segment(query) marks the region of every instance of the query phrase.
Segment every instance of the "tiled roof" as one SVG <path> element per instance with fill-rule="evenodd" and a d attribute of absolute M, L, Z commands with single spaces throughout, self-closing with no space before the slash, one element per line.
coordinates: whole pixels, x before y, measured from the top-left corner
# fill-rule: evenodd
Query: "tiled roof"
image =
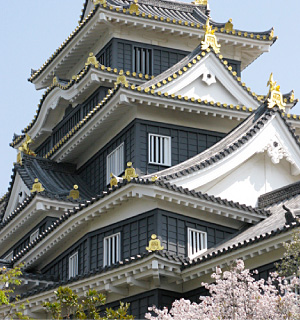
<path fill-rule="evenodd" d="M 268 211 L 255 208 L 217 197 L 207 195 L 200 192 L 190 191 L 162 181 L 153 181 L 142 179 L 133 179 L 129 182 L 125 179 L 117 185 L 107 191 L 103 191 L 101 194 L 94 197 L 79 204 L 66 212 L 49 227 L 46 231 L 39 235 L 39 237 L 32 242 L 22 250 L 11 260 L 15 263 L 17 261 L 46 237 L 67 220 L 85 208 L 91 205 L 123 187 L 128 184 L 153 185 L 175 191 L 176 192 L 211 202 L 220 204 L 224 206 L 234 208 L 250 213 L 259 214 L 264 218 L 270 214 Z"/>
<path fill-rule="evenodd" d="M 67 280 L 61 280 L 49 285 L 45 287 L 37 286 L 25 293 L 21 295 L 20 299 L 24 299 L 33 295 L 52 290 L 60 286 L 67 286 L 80 280 L 87 279 L 96 275 L 104 273 L 111 270 L 117 269 L 144 259 L 151 256 L 157 256 L 168 259 L 168 260 L 173 262 L 182 264 L 187 263 L 187 258 L 179 257 L 175 255 L 165 251 L 157 251 L 155 252 L 145 252 L 141 254 L 136 255 L 129 258 L 126 258 L 110 266 L 102 267 L 94 269 L 86 273 L 78 275 L 77 276 Z"/>
<path fill-rule="evenodd" d="M 269 110 L 266 105 L 262 104 L 258 109 L 234 129 L 230 132 L 221 140 L 208 149 L 197 155 L 179 164 L 164 170 L 155 173 L 156 176 L 165 180 L 172 180 L 184 176 L 186 176 L 196 171 L 201 170 L 221 160 L 229 155 L 252 139 L 272 118 L 276 112 L 279 113 L 282 119 L 291 133 L 296 142 L 300 147 L 299 138 L 295 135 L 295 131 L 282 115 L 278 107 Z M 150 178 L 154 175 L 145 175 L 144 178 Z"/>
<path fill-rule="evenodd" d="M 204 254 L 197 258 L 185 264 L 183 268 L 187 268 L 195 265 L 200 264 L 205 261 L 210 260 L 218 256 L 224 255 L 228 253 L 256 243 L 261 242 L 270 238 L 289 231 L 296 228 L 300 228 L 300 222 L 298 221 L 293 223 L 289 225 L 286 224 L 285 211 L 281 206 L 284 205 L 291 209 L 295 208 L 299 203 L 300 199 L 299 195 L 293 197 L 289 197 L 279 203 L 267 208 L 272 212 L 271 216 L 264 220 L 249 228 L 235 236 L 231 239 L 222 243 L 222 244 L 208 250 Z"/>
<path fill-rule="evenodd" d="M 56 163 L 56 162 L 38 157 L 23 155 L 22 161 L 22 165 L 18 164 L 15 164 L 16 170 L 20 175 L 27 187 L 31 190 L 32 186 L 34 183 L 34 179 L 38 178 L 40 182 L 45 190 L 45 195 L 48 197 L 63 200 L 68 199 L 69 194 L 74 185 L 78 185 L 80 194 L 81 200 L 85 200 L 91 197 L 93 194 L 86 185 L 79 175 L 75 174 L 76 166 L 71 164 L 61 163 Z"/>
<path fill-rule="evenodd" d="M 42 183 L 45 191 L 39 193 L 40 196 L 50 199 L 60 200 L 77 203 L 85 200 L 91 197 L 93 194 L 89 189 L 84 182 L 75 172 L 75 166 L 70 164 L 58 163 L 46 159 L 27 155 L 23 155 L 22 161 L 22 165 L 15 163 L 13 170 L 12 179 L 7 193 L 5 199 L 6 202 L 4 208 L 1 213 L 0 219 L 1 223 L 0 228 L 7 224 L 12 219 L 17 215 L 31 202 L 35 195 L 35 193 L 31 193 L 3 222 L 2 220 L 12 191 L 17 171 L 30 191 L 34 183 L 34 179 L 38 178 L 40 183 Z M 79 186 L 80 197 L 78 200 L 74 200 L 68 197 L 75 184 Z"/>
<path fill-rule="evenodd" d="M 13 140 L 9 145 L 13 147 L 19 143 L 25 138 L 25 134 L 31 129 L 36 122 L 40 114 L 41 109 L 47 96 L 57 87 L 63 90 L 68 90 L 83 79 L 84 79 L 88 72 L 92 68 L 97 69 L 102 71 L 102 72 L 118 75 L 121 70 L 119 70 L 116 68 L 107 67 L 99 64 L 98 66 L 88 65 L 84 66 L 84 68 L 75 76 L 66 83 L 59 80 L 56 82 L 52 83 L 52 85 L 46 89 L 37 107 L 36 113 L 28 126 L 22 130 L 23 135 L 14 135 Z M 136 73 L 137 72 L 124 71 L 124 73 L 129 80 L 134 79 L 145 80 L 149 80 L 152 76 L 146 74 Z"/>
<path fill-rule="evenodd" d="M 174 2 L 162 0 L 151 0 L 153 1 L 141 0 L 139 3 L 139 8 L 140 12 L 137 14 L 129 10 L 129 2 L 126 1 L 108 0 L 106 4 L 101 5 L 97 4 L 91 12 L 80 23 L 67 39 L 63 43 L 48 60 L 44 63 L 42 67 L 33 74 L 31 76 L 28 80 L 31 81 L 35 80 L 58 55 L 66 46 L 82 29 L 95 14 L 100 7 L 106 10 L 116 11 L 120 14 L 131 15 L 136 15 L 143 19 L 147 19 L 158 20 L 165 23 L 178 24 L 184 27 L 200 28 L 204 25 L 207 18 L 199 8 L 200 7 L 182 2 Z M 225 30 L 225 23 L 217 23 L 211 20 L 211 25 L 218 28 L 217 32 L 230 34 L 238 37 L 242 37 L 259 40 L 268 41 L 274 41 L 277 39 L 272 36 L 273 29 L 262 32 L 246 32 L 234 29 L 231 31 Z"/>
<path fill-rule="evenodd" d="M 235 80 L 239 86 L 249 94 L 254 100 L 259 101 L 256 93 L 252 92 L 250 87 L 247 87 L 245 83 L 241 81 L 241 77 L 237 76 L 237 72 L 233 71 L 230 65 L 227 60 L 225 60 L 221 54 L 217 54 L 209 48 L 205 50 L 201 50 L 201 43 L 189 54 L 180 61 L 165 71 L 154 78 L 148 81 L 141 85 L 141 88 L 145 90 L 155 89 L 159 89 L 170 82 L 173 81 L 181 76 L 191 68 L 202 60 L 202 58 L 210 54 L 215 55 L 224 67 L 228 72 Z"/>

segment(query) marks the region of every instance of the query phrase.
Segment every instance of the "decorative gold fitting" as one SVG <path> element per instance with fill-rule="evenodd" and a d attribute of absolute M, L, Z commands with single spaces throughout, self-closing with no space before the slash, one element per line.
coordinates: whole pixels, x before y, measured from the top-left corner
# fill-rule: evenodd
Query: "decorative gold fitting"
<path fill-rule="evenodd" d="M 89 56 L 86 63 L 85 64 L 86 66 L 91 65 L 95 66 L 95 68 L 98 68 L 99 67 L 99 63 L 93 53 L 91 53 L 93 52 L 89 53 Z"/>
<path fill-rule="evenodd" d="M 284 103 L 282 94 L 280 91 L 280 86 L 276 84 L 278 83 L 273 79 L 273 73 L 271 73 L 269 80 L 267 84 L 270 88 L 269 89 L 268 97 L 267 102 L 268 108 L 270 108 L 270 109 L 276 106 L 276 104 L 279 108 L 281 110 L 285 111 L 286 104 Z"/>
<path fill-rule="evenodd" d="M 35 182 L 32 187 L 31 193 L 36 192 L 38 193 L 43 191 L 45 190 L 42 185 L 39 181 L 39 179 L 37 178 L 34 180 Z"/>
<path fill-rule="evenodd" d="M 101 4 L 101 5 L 106 4 L 106 0 L 95 0 L 93 1 L 94 5 Z"/>
<path fill-rule="evenodd" d="M 147 247 L 146 248 L 147 251 L 159 251 L 164 249 L 163 245 L 162 247 L 161 244 L 161 243 L 159 239 L 157 239 L 157 235 L 153 234 L 151 236 L 151 240 L 149 242 L 149 246 Z"/>
<path fill-rule="evenodd" d="M 53 86 L 58 84 L 58 79 L 55 75 L 53 78 L 52 84 Z"/>
<path fill-rule="evenodd" d="M 128 180 L 126 181 L 130 181 L 132 178 L 136 178 L 139 176 L 136 173 L 134 168 L 132 168 L 132 162 L 127 162 L 127 169 L 125 171 L 125 175 L 121 178 L 126 179 Z"/>
<path fill-rule="evenodd" d="M 232 20 L 231 17 L 225 25 L 225 31 L 228 32 L 232 32 L 233 28 Z"/>
<path fill-rule="evenodd" d="M 199 5 L 203 5 L 207 6 L 208 2 L 208 0 L 196 0 L 192 2 L 192 4 Z"/>
<path fill-rule="evenodd" d="M 75 200 L 79 199 L 80 194 L 78 189 L 78 185 L 74 185 L 72 191 L 71 189 L 68 197 L 67 197 L 68 199 L 73 198 L 71 199 Z"/>
<path fill-rule="evenodd" d="M 122 69 L 119 73 L 119 77 L 118 75 L 117 80 L 115 84 L 117 85 L 121 83 L 121 84 L 126 85 L 128 85 L 128 82 L 125 75 L 124 76 L 124 72 Z"/>
<path fill-rule="evenodd" d="M 124 180 L 120 177 L 118 177 L 112 173 L 110 175 L 111 179 L 110 180 L 110 187 L 112 188 L 113 186 L 117 186 L 119 182 L 121 182 Z"/>
<path fill-rule="evenodd" d="M 203 41 L 201 41 L 201 49 L 203 50 L 207 50 L 210 46 L 215 52 L 216 53 L 220 53 L 220 50 L 221 46 L 217 41 L 217 39 L 214 33 L 215 33 L 215 30 L 212 29 L 212 27 L 209 22 L 209 18 L 208 18 L 204 27 L 205 31 L 205 33 Z"/>
<path fill-rule="evenodd" d="M 27 133 L 26 135 L 25 133 L 26 138 L 25 142 L 23 142 L 21 146 L 18 148 L 19 152 L 17 156 L 17 162 L 22 165 L 22 154 L 30 155 L 32 156 L 36 156 L 36 153 L 34 151 L 30 150 L 29 145 L 33 143 L 34 142 Z"/>
<path fill-rule="evenodd" d="M 132 4 L 131 2 L 129 9 L 128 10 L 132 15 L 132 13 L 136 13 L 136 15 L 139 15 L 139 9 L 138 0 L 134 0 Z"/>

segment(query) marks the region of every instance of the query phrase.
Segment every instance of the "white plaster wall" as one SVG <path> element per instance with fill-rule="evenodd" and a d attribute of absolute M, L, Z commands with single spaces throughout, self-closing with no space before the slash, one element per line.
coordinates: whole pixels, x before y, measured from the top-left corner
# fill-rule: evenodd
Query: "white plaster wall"
<path fill-rule="evenodd" d="M 224 103 L 236 105 L 238 104 L 238 101 L 222 84 L 217 78 L 216 82 L 210 85 L 207 84 L 202 80 L 203 76 L 202 76 L 193 81 L 177 93 L 183 96 L 188 96 L 189 98 L 193 97 L 196 99 L 200 98 L 201 100 L 205 100 Z"/>
<path fill-rule="evenodd" d="M 291 175 L 291 168 L 289 163 L 285 159 L 281 160 L 279 164 L 273 164 L 267 154 L 263 153 L 264 154 L 257 154 L 253 156 L 247 161 L 226 175 L 221 177 L 217 180 L 202 187 L 201 190 L 213 195 L 230 200 L 253 206 L 257 205 L 258 197 L 263 194 L 287 185 L 297 181 L 299 177 Z"/>

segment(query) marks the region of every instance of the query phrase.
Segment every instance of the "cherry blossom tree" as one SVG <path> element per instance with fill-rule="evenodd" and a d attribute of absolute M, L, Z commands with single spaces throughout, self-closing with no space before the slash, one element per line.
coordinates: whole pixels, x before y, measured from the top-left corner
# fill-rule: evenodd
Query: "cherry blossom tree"
<path fill-rule="evenodd" d="M 275 274 L 267 282 L 263 279 L 256 281 L 251 272 L 246 269 L 242 260 L 238 260 L 231 270 L 223 272 L 220 268 L 216 268 L 216 272 L 212 276 L 215 282 L 211 284 L 201 283 L 209 290 L 210 296 L 200 297 L 200 303 L 192 303 L 188 300 L 181 299 L 174 302 L 170 311 L 166 308 L 160 310 L 154 306 L 148 309 L 153 313 L 147 313 L 145 317 L 150 320 L 221 320 L 267 320 L 300 319 L 300 312 L 299 297 L 295 292 L 295 286 L 299 286 L 299 278 L 294 278 L 289 282 Z"/>

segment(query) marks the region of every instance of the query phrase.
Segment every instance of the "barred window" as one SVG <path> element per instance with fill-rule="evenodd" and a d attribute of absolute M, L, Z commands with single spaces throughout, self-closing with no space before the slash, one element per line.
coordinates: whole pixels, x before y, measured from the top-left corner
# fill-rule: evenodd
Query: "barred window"
<path fill-rule="evenodd" d="M 189 228 L 188 229 L 188 257 L 192 259 L 196 256 L 206 251 L 207 249 L 207 233 L 195 229 Z"/>
<path fill-rule="evenodd" d="M 171 164 L 171 137 L 153 134 L 149 134 L 149 163 L 170 166 Z"/>
<path fill-rule="evenodd" d="M 75 252 L 74 254 L 69 257 L 69 279 L 78 275 L 78 252 Z"/>
<path fill-rule="evenodd" d="M 133 59 L 133 63 L 134 71 L 137 73 L 147 74 L 151 75 L 152 73 L 152 49 L 148 49 L 139 47 L 134 47 Z"/>
<path fill-rule="evenodd" d="M 120 233 L 118 233 L 104 238 L 104 254 L 103 265 L 106 266 L 110 266 L 114 264 L 119 261 L 120 261 L 120 242 L 121 238 L 120 237 Z"/>
<path fill-rule="evenodd" d="M 112 173 L 117 176 L 124 172 L 124 143 L 123 143 L 120 145 L 107 156 L 107 184 L 109 184 L 110 180 L 110 174 Z"/>
<path fill-rule="evenodd" d="M 39 235 L 39 228 L 33 232 L 30 236 L 30 242 L 34 241 Z"/>

